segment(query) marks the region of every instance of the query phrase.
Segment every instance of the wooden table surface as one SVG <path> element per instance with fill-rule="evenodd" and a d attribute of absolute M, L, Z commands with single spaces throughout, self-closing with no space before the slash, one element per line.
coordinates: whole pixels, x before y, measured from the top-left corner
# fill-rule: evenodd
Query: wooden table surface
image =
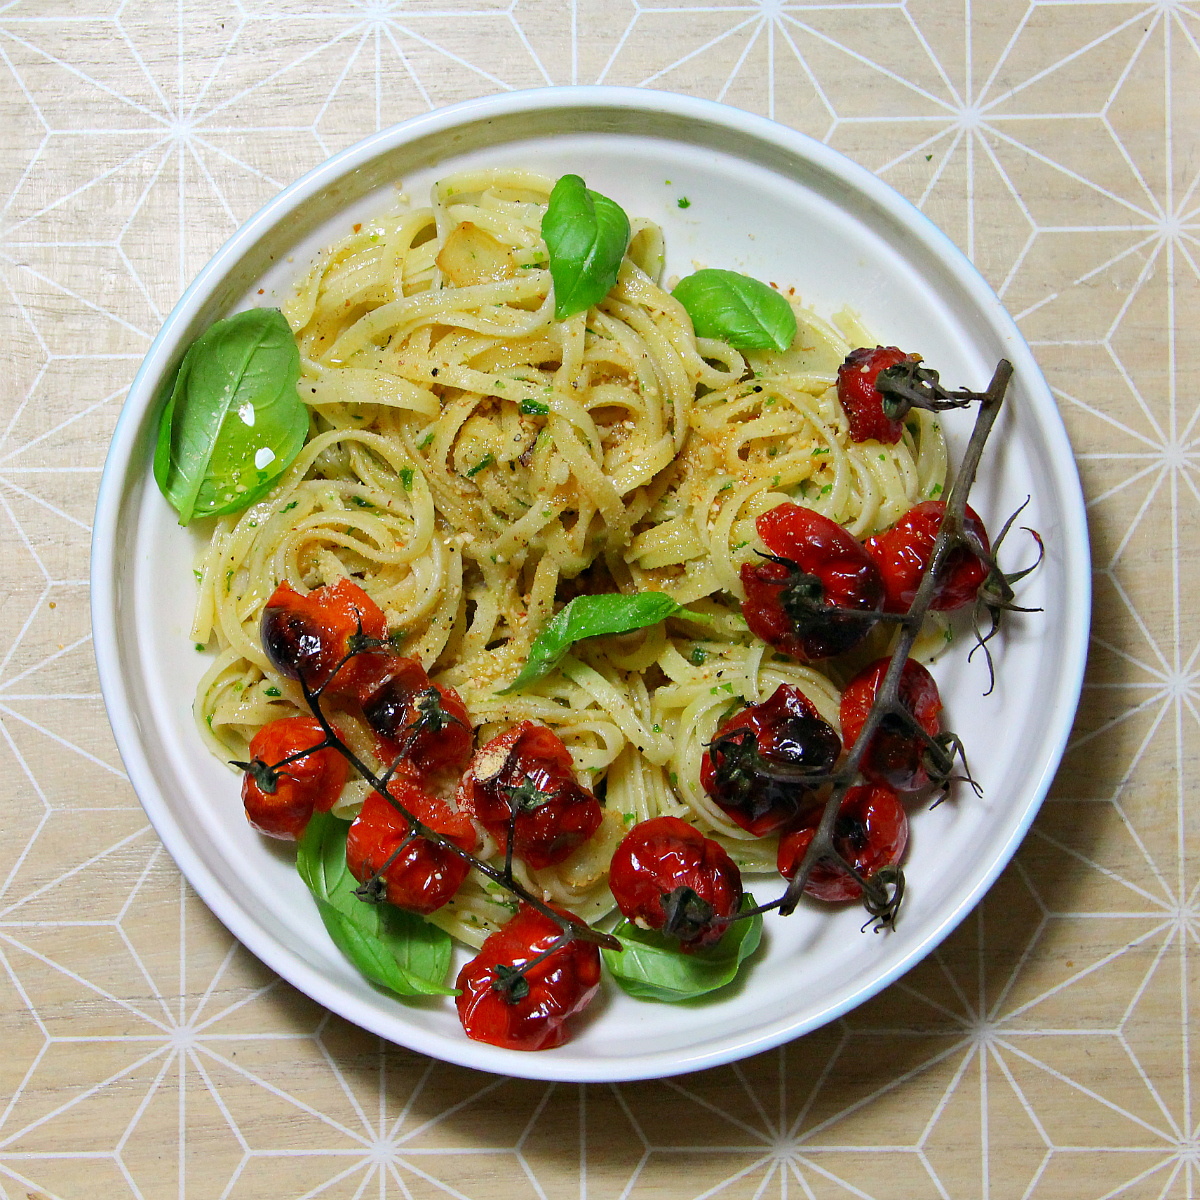
<path fill-rule="evenodd" d="M 1197 807 L 1187 783 L 1197 757 L 1197 407 L 1200 400 L 1200 3 L 975 0 L 791 3 L 780 0 L 178 0 L 20 0 L 0 6 L 0 251 L 4 376 L 0 403 L 0 1197 L 33 1197 L 656 1197 L 956 1198 L 1187 1197 L 1200 1190 L 1191 1017 L 1198 993 Z M 428 1060 L 348 1026 L 278 980 L 232 939 L 189 889 L 154 835 L 120 767 L 99 694 L 90 641 L 87 574 L 91 517 L 108 439 L 139 359 L 189 280 L 239 223 L 299 174 L 379 127 L 468 96 L 575 82 L 631 84 L 720 99 L 826 140 L 910 197 L 968 253 L 999 293 L 1038 354 L 1070 431 L 1089 504 L 1096 604 L 1088 677 L 1070 748 L 1047 803 L 1015 860 L 974 915 L 926 962 L 861 1010 L 778 1051 L 699 1075 L 620 1086 L 550 1085 L 495 1078 Z"/>

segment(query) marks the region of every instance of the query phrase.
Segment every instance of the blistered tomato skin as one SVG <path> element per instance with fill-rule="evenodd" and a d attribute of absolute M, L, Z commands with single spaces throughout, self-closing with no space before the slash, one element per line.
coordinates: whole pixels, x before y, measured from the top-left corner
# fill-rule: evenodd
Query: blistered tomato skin
<path fill-rule="evenodd" d="M 494 739 L 477 752 L 459 786 L 457 800 L 460 809 L 476 817 L 498 841 L 503 852 L 507 846 L 510 822 L 514 829 L 513 854 L 535 870 L 560 863 L 592 836 L 602 821 L 602 810 L 594 795 L 576 782 L 570 752 L 549 728 L 525 720 Z"/>
<path fill-rule="evenodd" d="M 568 1019 L 583 1010 L 598 990 L 601 972 L 599 948 L 593 943 L 572 939 L 531 968 L 525 976 L 528 993 L 518 997 L 519 988 L 506 991 L 495 987 L 502 975 L 496 968 L 520 967 L 551 948 L 562 932 L 553 920 L 523 903 L 517 914 L 498 931 L 488 937 L 478 955 L 462 968 L 456 984 L 461 993 L 455 1000 L 463 1028 L 471 1039 L 510 1049 L 532 1051 L 557 1047 L 569 1039 Z"/>
<path fill-rule="evenodd" d="M 297 840 L 303 832 L 314 811 L 328 811 L 340 794 L 349 774 L 345 759 L 333 748 L 327 747 L 285 762 L 293 755 L 322 743 L 326 737 L 318 721 L 311 717 L 291 717 L 269 722 L 254 736 L 249 747 L 252 767 L 243 776 L 242 797 L 247 817 L 253 827 L 266 835 L 283 840 Z M 262 767 L 273 768 L 281 763 L 277 770 L 262 771 Z"/>
<path fill-rule="evenodd" d="M 903 422 L 886 416 L 883 409 L 883 399 L 877 387 L 878 374 L 883 370 L 907 361 L 910 357 L 898 348 L 877 346 L 873 348 L 862 347 L 852 350 L 837 372 L 837 394 L 849 421 L 851 440 L 858 443 L 873 439 L 892 446 L 902 438 Z"/>
<path fill-rule="evenodd" d="M 841 738 L 795 685 L 783 684 L 765 701 L 738 712 L 718 729 L 701 764 L 701 786 L 734 822 L 756 836 L 764 836 L 793 821 L 802 808 L 812 803 L 814 790 L 821 782 L 806 782 L 805 777 L 831 774 L 842 751 Z"/>
<path fill-rule="evenodd" d="M 388 762 L 401 755 L 423 772 L 446 770 L 460 772 L 471 757 L 473 738 L 470 719 L 462 699 L 454 689 L 432 684 L 420 661 L 380 648 L 362 653 L 356 692 L 366 721 L 381 739 L 382 757 Z"/>
<path fill-rule="evenodd" d="M 351 639 L 360 633 L 369 639 L 386 640 L 387 630 L 384 614 L 362 589 L 344 577 L 333 584 L 317 588 L 303 596 L 285 581 L 277 587 L 264 608 L 261 624 L 261 639 L 265 653 L 277 671 L 286 678 L 299 680 L 302 675 L 309 688 L 325 687 L 329 694 L 353 694 L 364 671 L 358 656 L 349 660 L 332 676 L 339 663 L 352 647 Z"/>
<path fill-rule="evenodd" d="M 900 792 L 916 792 L 929 785 L 931 778 L 926 765 L 927 745 L 916 732 L 903 726 L 894 718 L 885 716 L 860 763 L 860 769 L 865 778 Z M 940 732 L 941 699 L 935 680 L 926 668 L 909 658 L 904 664 L 898 691 L 898 699 L 931 738 Z M 852 746 L 862 730 L 891 660 L 884 658 L 869 664 L 844 689 L 840 707 L 840 719 L 847 746 Z"/>
<path fill-rule="evenodd" d="M 914 506 L 895 525 L 866 541 L 866 549 L 878 566 L 886 589 L 885 610 L 904 614 L 909 611 L 930 561 L 946 507 L 945 502 L 930 500 Z M 948 553 L 929 607 L 937 611 L 952 611 L 973 603 L 989 569 L 974 552 L 963 546 L 956 546 Z M 987 533 L 980 517 L 968 505 L 963 525 L 978 538 L 985 550 L 990 549 Z"/>
<path fill-rule="evenodd" d="M 784 503 L 756 518 L 756 529 L 771 557 L 741 566 L 741 580 L 746 596 L 741 609 L 752 632 L 780 652 L 804 662 L 830 657 L 851 649 L 865 638 L 873 626 L 873 615 L 882 609 L 885 588 L 877 565 L 858 540 L 831 519 L 800 505 Z M 851 610 L 839 614 L 828 609 Z"/>
<path fill-rule="evenodd" d="M 906 813 L 896 794 L 888 788 L 875 784 L 851 788 L 842 801 L 835 822 L 833 837 L 835 847 L 844 860 L 852 865 L 864 879 L 868 879 L 882 868 L 899 863 L 907 843 L 908 827 Z M 839 866 L 822 862 L 814 866 L 805 885 L 804 892 L 827 902 L 839 902 L 860 899 L 862 887 Z M 821 819 L 821 809 L 817 808 L 804 815 L 800 823 L 781 836 L 777 858 L 778 869 L 789 880 L 794 877 L 803 860 Z"/>
<path fill-rule="evenodd" d="M 396 854 L 409 832 L 408 822 L 379 792 L 371 792 L 348 832 L 346 844 L 346 864 L 352 875 L 362 884 L 382 870 L 382 897 L 391 904 L 425 916 L 437 910 L 453 897 L 469 872 L 470 864 L 456 853 L 417 834 Z M 478 839 L 474 826 L 464 814 L 454 812 L 447 803 L 425 793 L 417 783 L 393 778 L 387 788 L 412 815 L 469 853 L 475 851 Z"/>
<path fill-rule="evenodd" d="M 685 951 L 718 943 L 728 925 L 722 919 L 737 913 L 743 894 L 740 871 L 722 846 L 679 818 L 664 815 L 635 825 L 620 843 L 611 860 L 609 884 L 620 911 L 628 920 L 677 937 Z M 688 888 L 694 897 L 679 890 Z"/>

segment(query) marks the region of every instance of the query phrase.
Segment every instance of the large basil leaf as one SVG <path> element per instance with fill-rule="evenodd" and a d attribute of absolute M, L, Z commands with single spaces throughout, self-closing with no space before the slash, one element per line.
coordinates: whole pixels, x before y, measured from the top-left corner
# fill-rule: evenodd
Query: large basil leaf
<path fill-rule="evenodd" d="M 560 321 L 601 301 L 613 287 L 630 237 L 630 225 L 626 214 L 616 202 L 586 187 L 582 178 L 576 175 L 566 175 L 559 179 L 552 190 L 547 210 L 542 219 L 541 231 L 549 252 L 549 264 L 555 292 L 555 318 Z"/>
<path fill-rule="evenodd" d="M 625 633 L 656 624 L 684 609 L 664 593 L 650 591 L 633 595 L 605 594 L 576 597 L 552 618 L 534 640 L 526 663 L 514 682 L 499 693 L 507 694 L 520 689 L 548 674 L 566 655 L 574 643 L 584 638 Z"/>
<path fill-rule="evenodd" d="M 457 991 L 442 985 L 450 966 L 452 948 L 449 934 L 419 916 L 385 903 L 374 904 L 361 901 L 353 894 L 357 883 L 345 863 L 346 836 L 350 824 L 326 813 L 314 813 L 298 844 L 297 869 L 314 896 L 325 927 L 342 953 L 371 981 L 402 996 L 423 995 L 457 995 Z"/>
<path fill-rule="evenodd" d="M 159 486 L 185 526 L 194 518 L 239 511 L 262 497 L 299 453 L 308 433 L 308 414 L 295 389 L 300 369 L 298 349 L 286 319 L 277 309 L 250 309 L 212 325 L 186 352 L 161 419 L 153 469 Z"/>
<path fill-rule="evenodd" d="M 602 950 L 603 956 L 610 973 L 625 992 L 638 999 L 677 1002 L 701 996 L 733 982 L 741 965 L 759 946 L 762 928 L 762 915 L 733 922 L 717 945 L 688 953 L 682 951 L 676 939 L 624 922 L 613 931 L 622 944 L 622 951 Z M 755 907 L 754 898 L 747 893 L 742 900 L 742 910 Z"/>
<path fill-rule="evenodd" d="M 759 280 L 727 270 L 703 269 L 682 279 L 671 293 L 689 313 L 697 336 L 724 340 L 738 350 L 763 349 L 788 350 L 797 331 L 795 314 L 786 298 Z"/>

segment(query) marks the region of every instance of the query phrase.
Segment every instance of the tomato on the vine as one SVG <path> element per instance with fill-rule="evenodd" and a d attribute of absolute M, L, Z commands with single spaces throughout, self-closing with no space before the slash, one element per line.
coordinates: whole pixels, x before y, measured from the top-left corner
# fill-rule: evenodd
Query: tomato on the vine
<path fill-rule="evenodd" d="M 894 715 L 885 715 L 859 764 L 864 778 L 901 792 L 919 791 L 931 782 L 929 746 L 916 730 Z M 926 668 L 911 658 L 904 662 L 898 690 L 898 700 L 930 738 L 936 738 L 940 731 L 941 700 L 935 680 Z M 840 707 L 840 720 L 847 745 L 853 745 L 866 722 L 891 660 L 884 658 L 871 663 L 852 679 L 843 692 Z"/>
<path fill-rule="evenodd" d="M 802 807 L 812 802 L 814 790 L 833 769 L 843 747 L 836 731 L 820 716 L 811 701 L 794 685 L 782 683 L 767 700 L 736 713 L 718 729 L 701 764 L 701 784 L 707 794 L 740 826 L 757 836 L 764 836 L 790 822 Z"/>
<path fill-rule="evenodd" d="M 636 824 L 619 844 L 611 859 L 609 885 L 620 911 L 629 921 L 676 937 L 685 951 L 714 944 L 723 936 L 729 918 L 739 910 L 743 891 L 738 867 L 721 845 L 677 817 L 661 816 Z"/>
<path fill-rule="evenodd" d="M 746 596 L 741 609 L 751 631 L 779 651 L 803 662 L 833 656 L 851 649 L 867 636 L 884 601 L 884 588 L 879 569 L 861 543 L 837 523 L 811 509 L 786 502 L 756 518 L 756 530 L 769 552 L 761 562 L 742 565 L 741 579 Z"/>
<path fill-rule="evenodd" d="M 886 444 L 896 444 L 903 435 L 903 421 L 886 415 L 877 380 L 881 371 L 909 360 L 910 356 L 896 347 L 854 348 L 839 368 L 837 376 L 838 397 L 848 417 L 851 440 L 857 443 L 869 440 L 876 440 Z"/>
<path fill-rule="evenodd" d="M 301 595 L 287 581 L 281 582 L 266 604 L 261 619 L 261 639 L 265 654 L 280 674 L 295 681 L 302 677 L 311 689 L 325 687 L 332 694 L 351 694 L 365 674 L 360 653 L 337 669 L 339 663 L 348 653 L 387 639 L 385 615 L 364 590 L 348 579 L 344 578 Z"/>
<path fill-rule="evenodd" d="M 552 950 L 563 932 L 553 920 L 525 903 L 516 914 L 499 930 L 488 937 L 478 955 L 464 966 L 458 975 L 456 1004 L 464 1030 L 470 1038 L 505 1048 L 532 1051 L 563 1045 L 569 1035 L 565 1022 L 586 1007 L 598 989 L 601 972 L 598 946 L 575 938 Z M 516 978 L 515 971 L 550 950 L 549 954 Z"/>
<path fill-rule="evenodd" d="M 876 784 L 858 786 L 848 790 L 839 807 L 834 826 L 833 841 L 838 852 L 864 879 L 868 879 L 881 869 L 898 863 L 906 847 L 908 828 L 906 813 L 894 791 Z M 805 885 L 804 892 L 831 903 L 861 898 L 862 889 L 856 880 L 838 865 L 822 861 L 814 866 Z M 789 880 L 794 877 L 803 860 L 821 819 L 822 809 L 816 808 L 803 815 L 798 824 L 781 836 L 777 857 L 778 870 Z"/>
<path fill-rule="evenodd" d="M 909 611 L 931 559 L 946 507 L 945 501 L 931 500 L 917 504 L 888 529 L 865 541 L 866 550 L 878 566 L 886 589 L 885 611 L 903 613 Z M 956 544 L 946 556 L 929 606 L 935 611 L 951 611 L 972 603 L 988 573 L 987 565 L 966 545 Z M 990 549 L 987 533 L 980 517 L 967 505 L 964 526 L 978 538 L 985 551 Z"/>
<path fill-rule="evenodd" d="M 361 884 L 377 877 L 376 896 L 394 905 L 422 915 L 431 914 L 452 898 L 469 873 L 470 863 L 452 850 L 437 844 L 417 833 L 410 837 L 410 826 L 404 816 L 379 792 L 371 792 L 348 832 L 346 843 L 346 867 Z M 392 777 L 387 790 L 413 816 L 467 852 L 474 852 L 479 841 L 476 831 L 467 815 L 453 811 L 448 804 L 428 794 L 414 780 Z"/>
<path fill-rule="evenodd" d="M 380 738 L 385 760 L 402 756 L 423 772 L 444 770 L 461 771 L 471 756 L 473 737 L 470 719 L 463 701 L 454 689 L 433 684 L 419 660 L 380 648 L 362 654 L 357 695 L 366 721 Z"/>
<path fill-rule="evenodd" d="M 560 863 L 593 835 L 603 819 L 601 807 L 594 795 L 576 782 L 570 753 L 552 730 L 531 721 L 523 721 L 479 749 L 462 779 L 456 796 L 460 809 L 476 817 L 497 840 L 502 850 L 507 848 L 510 826 L 513 832 L 513 853 L 535 870 Z"/>
<path fill-rule="evenodd" d="M 296 716 L 275 720 L 262 727 L 249 743 L 250 762 L 242 765 L 245 771 L 241 794 L 248 820 L 259 832 L 284 840 L 297 840 L 303 832 L 314 811 L 328 811 L 340 795 L 348 775 L 346 760 L 332 747 L 317 749 L 325 740 L 324 729 L 314 717 Z"/>

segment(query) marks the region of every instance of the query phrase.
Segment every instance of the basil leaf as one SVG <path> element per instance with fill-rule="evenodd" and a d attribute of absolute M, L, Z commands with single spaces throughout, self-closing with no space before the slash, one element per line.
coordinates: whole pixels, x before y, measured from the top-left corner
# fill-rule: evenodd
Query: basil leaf
<path fill-rule="evenodd" d="M 604 949 L 602 953 L 609 970 L 622 990 L 637 999 L 673 1002 L 688 1000 L 704 995 L 732 982 L 742 964 L 759 946 L 762 928 L 762 915 L 758 914 L 750 918 L 733 922 L 716 946 L 685 953 L 676 939 L 624 922 L 613 931 L 624 947 L 620 952 Z M 755 907 L 756 901 L 747 893 L 742 900 L 741 910 Z"/>
<path fill-rule="evenodd" d="M 213 325 L 186 351 L 161 420 L 154 459 L 154 472 L 157 483 L 185 526 L 194 518 L 240 511 L 263 496 L 299 453 L 308 434 L 308 412 L 295 390 L 300 370 L 298 349 L 285 317 L 276 309 L 250 309 Z"/>
<path fill-rule="evenodd" d="M 549 252 L 549 264 L 555 292 L 555 318 L 560 321 L 601 301 L 613 287 L 630 238 L 630 225 L 626 214 L 616 202 L 586 187 L 582 178 L 576 175 L 566 175 L 559 179 L 552 190 L 547 210 L 541 222 L 541 231 Z"/>
<path fill-rule="evenodd" d="M 327 813 L 314 813 L 298 844 L 297 869 L 316 900 L 319 913 L 332 940 L 361 973 L 371 981 L 400 995 L 457 995 L 456 990 L 442 986 L 452 959 L 450 935 L 415 914 L 385 903 L 375 904 L 360 901 L 353 893 L 358 884 L 345 863 L 346 834 L 350 824 Z"/>
<path fill-rule="evenodd" d="M 501 696 L 516 691 L 550 673 L 577 640 L 595 636 L 625 633 L 656 624 L 684 609 L 662 592 L 643 592 L 633 595 L 607 594 L 576 597 L 552 618 L 534 640 L 526 663 L 512 684 L 500 691 Z"/>
<path fill-rule="evenodd" d="M 682 279 L 671 293 L 689 313 L 697 337 L 720 338 L 739 350 L 758 349 L 788 350 L 795 336 L 797 327 L 794 311 L 785 297 L 759 280 L 727 270 L 704 269 Z"/>

